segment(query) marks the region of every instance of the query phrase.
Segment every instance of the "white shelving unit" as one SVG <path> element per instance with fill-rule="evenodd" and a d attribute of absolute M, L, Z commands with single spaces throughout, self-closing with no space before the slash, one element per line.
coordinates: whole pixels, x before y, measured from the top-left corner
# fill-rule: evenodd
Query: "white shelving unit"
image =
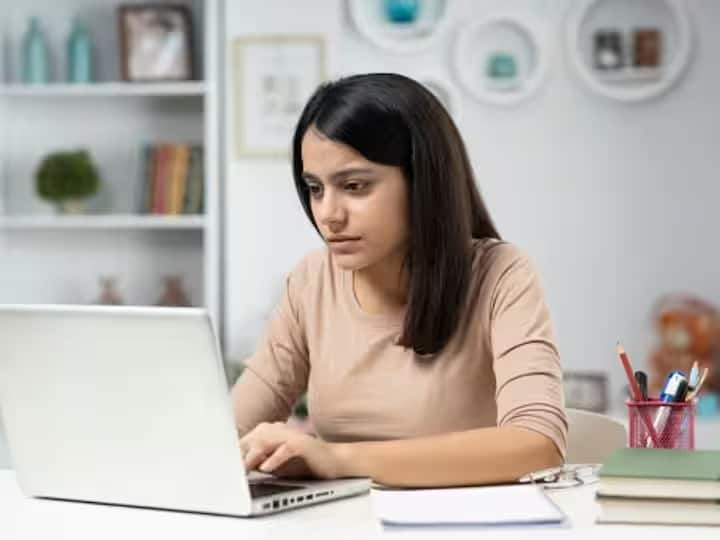
<path fill-rule="evenodd" d="M 40 86 L 13 83 L 0 85 L 0 96 L 7 97 L 26 97 L 30 98 L 43 97 L 79 97 L 83 98 L 104 97 L 181 96 L 204 96 L 207 85 L 201 81 L 192 81 L 188 82 L 148 83 L 113 82 L 105 82 L 90 84 L 78 84 L 56 83 Z"/>
<path fill-rule="evenodd" d="M 126 304 L 153 305 L 162 292 L 162 276 L 179 274 L 194 306 L 206 306 L 219 330 L 221 309 L 220 124 L 218 109 L 218 56 L 220 52 L 221 0 L 178 0 L 192 8 L 194 57 L 198 80 L 183 82 L 125 82 L 120 80 L 120 51 L 116 10 L 122 0 L 10 0 L 14 5 L 0 15 L 0 267 L 0 303 L 92 303 L 100 294 L 99 277 L 114 275 Z M 146 144 L 171 142 L 201 144 L 204 149 L 204 215 L 151 215 L 138 213 L 142 187 L 141 148 Z M 99 169 L 103 186 L 85 215 L 59 215 L 34 193 L 34 172 L 43 156 L 51 151 L 87 148 Z M 54 80 L 46 85 L 26 85 L 19 82 L 20 44 L 29 16 L 38 15 L 51 49 L 55 68 Z M 94 39 L 98 82 L 90 84 L 68 84 L 58 75 L 64 73 L 65 41 L 73 16 L 85 20 Z"/>
<path fill-rule="evenodd" d="M 166 229 L 170 230 L 177 229 L 204 229 L 206 220 L 204 216 L 185 215 L 175 216 L 161 216 L 124 214 L 115 214 L 111 215 L 59 216 L 31 216 L 9 217 L 0 218 L 0 229 L 11 230 L 72 229 Z"/>

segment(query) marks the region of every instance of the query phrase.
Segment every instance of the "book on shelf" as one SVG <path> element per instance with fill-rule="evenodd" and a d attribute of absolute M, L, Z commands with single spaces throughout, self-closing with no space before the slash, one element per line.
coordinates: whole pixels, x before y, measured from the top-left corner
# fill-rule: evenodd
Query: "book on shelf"
<path fill-rule="evenodd" d="M 202 145 L 182 143 L 157 143 L 143 146 L 141 156 L 141 172 L 140 209 L 141 213 L 161 215 L 179 215 L 188 214 L 196 215 L 204 213 L 204 170 L 203 163 L 204 155 Z"/>
<path fill-rule="evenodd" d="M 613 453 L 600 470 L 597 497 L 601 511 L 598 522 L 622 522 L 676 524 L 705 524 L 720 525 L 720 450 L 710 450 L 630 449 L 624 448 Z"/>

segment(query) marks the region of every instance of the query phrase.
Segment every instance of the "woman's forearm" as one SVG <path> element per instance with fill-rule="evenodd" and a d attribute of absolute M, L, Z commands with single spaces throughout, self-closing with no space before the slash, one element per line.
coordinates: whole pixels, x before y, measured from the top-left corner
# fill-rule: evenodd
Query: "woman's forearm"
<path fill-rule="evenodd" d="M 475 485 L 513 481 L 529 472 L 562 464 L 562 458 L 553 442 L 543 435 L 524 429 L 505 426 L 472 430 L 413 439 L 374 442 L 340 443 L 332 445 L 341 465 L 341 476 L 369 477 L 379 483 L 401 487 L 422 487 Z"/>

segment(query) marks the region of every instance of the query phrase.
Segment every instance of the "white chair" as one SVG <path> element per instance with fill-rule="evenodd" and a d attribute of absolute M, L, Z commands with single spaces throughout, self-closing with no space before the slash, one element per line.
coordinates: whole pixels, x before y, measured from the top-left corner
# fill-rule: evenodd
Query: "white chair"
<path fill-rule="evenodd" d="M 625 447 L 627 443 L 627 435 L 624 423 L 614 418 L 604 415 L 583 410 L 567 408 L 566 410 L 568 421 L 568 434 L 567 463 L 571 464 L 586 463 L 603 463 L 614 450 Z"/>

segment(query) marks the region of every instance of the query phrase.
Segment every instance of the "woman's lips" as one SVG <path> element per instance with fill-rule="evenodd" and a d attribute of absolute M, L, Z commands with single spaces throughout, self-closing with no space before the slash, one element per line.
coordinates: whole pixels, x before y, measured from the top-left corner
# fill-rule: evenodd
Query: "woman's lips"
<path fill-rule="evenodd" d="M 350 253 L 355 251 L 359 248 L 360 238 L 338 238 L 336 239 L 330 239 L 328 243 L 333 252 L 340 253 Z"/>

